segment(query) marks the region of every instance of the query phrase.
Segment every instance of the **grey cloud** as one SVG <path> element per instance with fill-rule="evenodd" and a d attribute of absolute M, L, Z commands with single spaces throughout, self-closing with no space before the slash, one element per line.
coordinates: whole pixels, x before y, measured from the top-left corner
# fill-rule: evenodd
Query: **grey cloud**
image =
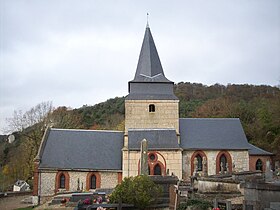
<path fill-rule="evenodd" d="M 55 106 L 63 105 L 67 106 L 78 107 L 84 104 L 93 104 L 112 97 L 127 95 L 127 82 L 133 78 L 135 72 L 146 23 L 146 13 L 149 12 L 149 22 L 166 76 L 176 82 L 185 81 L 205 83 L 209 85 L 215 83 L 243 83 L 276 85 L 280 83 L 280 2 L 276 0 L 265 1 L 261 0 L 250 1 L 246 0 L 229 1 L 219 0 L 208 1 L 200 0 L 178 1 L 141 1 L 137 2 L 127 0 L 113 1 L 71 0 L 63 1 L 51 0 L 47 1 L 27 0 L 0 0 L 1 13 L 0 48 L 0 130 L 5 124 L 5 117 L 11 117 L 14 109 L 27 109 L 43 101 L 52 101 Z"/>

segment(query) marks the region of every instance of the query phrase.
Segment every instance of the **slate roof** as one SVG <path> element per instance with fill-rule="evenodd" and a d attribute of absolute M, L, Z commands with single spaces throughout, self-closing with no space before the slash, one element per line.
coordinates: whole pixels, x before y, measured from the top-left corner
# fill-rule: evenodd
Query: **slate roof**
<path fill-rule="evenodd" d="M 176 149 L 180 149 L 176 132 L 176 130 L 172 129 L 129 129 L 128 132 L 128 148 L 131 150 L 140 150 L 141 142 L 144 139 L 146 139 L 148 143 L 148 149 L 151 150 L 157 150 L 155 149 L 161 150 Z"/>
<path fill-rule="evenodd" d="M 195 149 L 203 149 L 207 150 L 214 149 L 216 150 L 225 149 L 237 150 L 242 149 L 249 149 L 249 146 L 246 137 L 239 119 L 235 118 L 184 118 L 179 121 L 180 125 L 179 125 L 181 141 L 181 147 L 186 150 Z"/>
<path fill-rule="evenodd" d="M 39 168 L 74 169 L 84 169 L 107 170 L 122 170 L 122 156 L 123 138 L 124 134 L 123 132 L 107 131 L 80 130 L 64 129 L 50 129 L 43 142 L 39 153 L 41 162 L 40 163 Z"/>
<path fill-rule="evenodd" d="M 166 78 L 162 67 L 156 47 L 149 27 L 147 25 L 144 37 L 136 71 L 135 76 L 133 80 L 129 82 L 129 94 L 126 98 L 126 100 L 178 100 L 178 98 L 174 95 L 173 90 L 174 83 Z"/>
<path fill-rule="evenodd" d="M 137 68 L 134 79 L 133 81 L 142 82 L 171 82 L 165 77 L 158 53 L 153 39 L 149 26 L 147 25 L 141 50 L 138 62 Z"/>
<path fill-rule="evenodd" d="M 269 155 L 269 156 L 274 154 L 269 152 L 268 152 L 255 146 L 251 144 L 247 144 L 249 145 L 249 151 L 248 149 L 249 155 Z"/>
<path fill-rule="evenodd" d="M 129 95 L 124 99 L 129 100 L 178 100 L 178 98 L 174 95 L 173 88 L 173 82 L 172 84 L 162 83 L 144 83 L 146 84 L 140 83 L 130 83 L 130 91 Z"/>

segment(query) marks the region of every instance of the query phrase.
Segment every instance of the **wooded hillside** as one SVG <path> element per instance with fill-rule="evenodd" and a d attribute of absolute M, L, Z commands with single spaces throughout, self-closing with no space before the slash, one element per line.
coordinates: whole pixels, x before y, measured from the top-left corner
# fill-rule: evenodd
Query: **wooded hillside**
<path fill-rule="evenodd" d="M 225 85 L 216 84 L 211 86 L 195 83 L 185 83 L 181 82 L 174 86 L 174 92 L 180 100 L 179 108 L 181 118 L 189 117 L 230 118 L 240 118 L 249 142 L 254 144 L 259 147 L 276 154 L 276 159 L 280 160 L 280 88 L 268 86 L 242 85 Z M 18 179 L 31 180 L 33 175 L 33 160 L 37 153 L 44 132 L 47 126 L 52 126 L 56 128 L 108 129 L 117 130 L 124 130 L 124 97 L 117 97 L 92 106 L 85 105 L 81 108 L 75 109 L 64 107 L 53 108 L 50 102 L 44 102 L 32 108 L 28 112 L 24 113 L 16 111 L 14 117 L 9 120 L 10 128 L 15 131 L 16 140 L 10 144 L 2 140 L 0 142 L 0 164 L 1 168 L 0 179 L 0 188 L 6 189 Z M 2 138 L 7 139 L 7 135 Z"/>

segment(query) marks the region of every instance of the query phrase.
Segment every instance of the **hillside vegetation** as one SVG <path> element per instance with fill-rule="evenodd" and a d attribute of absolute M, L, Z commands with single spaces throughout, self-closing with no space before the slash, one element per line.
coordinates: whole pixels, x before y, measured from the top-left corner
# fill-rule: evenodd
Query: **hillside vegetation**
<path fill-rule="evenodd" d="M 266 150 L 276 154 L 275 159 L 280 160 L 280 91 L 278 87 L 247 85 L 225 85 L 216 84 L 211 86 L 195 83 L 185 83 L 181 82 L 174 86 L 174 92 L 180 100 L 179 109 L 181 118 L 189 117 L 204 118 L 240 118 L 244 128 L 246 136 L 250 142 Z M 72 109 L 64 107 L 53 108 L 50 102 L 44 102 L 32 108 L 26 113 L 15 111 L 14 117 L 9 120 L 10 129 L 13 130 L 16 140 L 10 144 L 2 139 L 7 139 L 7 135 L 0 138 L 0 164 L 1 168 L 0 179 L 0 188 L 6 189 L 18 179 L 31 180 L 33 175 L 33 160 L 37 153 L 44 132 L 47 126 L 58 128 L 104 129 L 120 130 L 124 130 L 124 97 L 117 97 L 92 106 L 86 105 L 77 109 Z"/>

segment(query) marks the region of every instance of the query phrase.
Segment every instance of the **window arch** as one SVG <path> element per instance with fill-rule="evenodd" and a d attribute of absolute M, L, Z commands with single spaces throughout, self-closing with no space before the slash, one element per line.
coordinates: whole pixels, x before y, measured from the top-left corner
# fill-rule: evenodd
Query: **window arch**
<path fill-rule="evenodd" d="M 263 164 L 261 160 L 262 159 L 258 159 L 256 162 L 256 164 L 255 169 L 258 170 L 263 171 Z"/>
<path fill-rule="evenodd" d="M 222 170 L 221 166 L 222 168 L 223 166 L 224 172 L 226 171 L 227 173 L 231 173 L 232 171 L 232 159 L 230 153 L 226 151 L 220 151 L 217 156 L 216 159 L 216 174 L 219 174 Z"/>
<path fill-rule="evenodd" d="M 64 190 L 69 191 L 69 180 L 70 180 L 68 172 L 64 171 L 60 171 L 58 172 L 57 172 L 55 180 L 56 180 L 55 183 L 55 192 L 58 192 L 59 189 L 66 189 Z"/>
<path fill-rule="evenodd" d="M 150 104 L 149 107 L 149 112 L 155 112 L 155 105 L 154 104 Z"/>
<path fill-rule="evenodd" d="M 207 157 L 205 153 L 202 151 L 196 151 L 192 154 L 191 159 L 191 175 L 193 175 L 195 170 L 196 170 L 195 167 L 197 167 L 198 171 L 203 171 L 203 159 L 205 159 L 206 163 L 205 168 L 206 166 L 205 171 L 208 171 Z M 195 157 L 197 161 L 197 166 L 195 166 Z"/>
<path fill-rule="evenodd" d="M 88 190 L 97 189 L 101 187 L 101 177 L 99 173 L 97 172 L 90 172 L 87 174 L 86 181 L 86 190 Z"/>
<path fill-rule="evenodd" d="M 157 175 L 166 175 L 166 163 L 164 157 L 159 153 L 155 151 L 150 151 L 152 152 L 148 152 L 148 175 L 152 175 L 150 176 Z M 140 160 L 139 158 L 138 165 L 138 174 L 140 174 Z"/>

